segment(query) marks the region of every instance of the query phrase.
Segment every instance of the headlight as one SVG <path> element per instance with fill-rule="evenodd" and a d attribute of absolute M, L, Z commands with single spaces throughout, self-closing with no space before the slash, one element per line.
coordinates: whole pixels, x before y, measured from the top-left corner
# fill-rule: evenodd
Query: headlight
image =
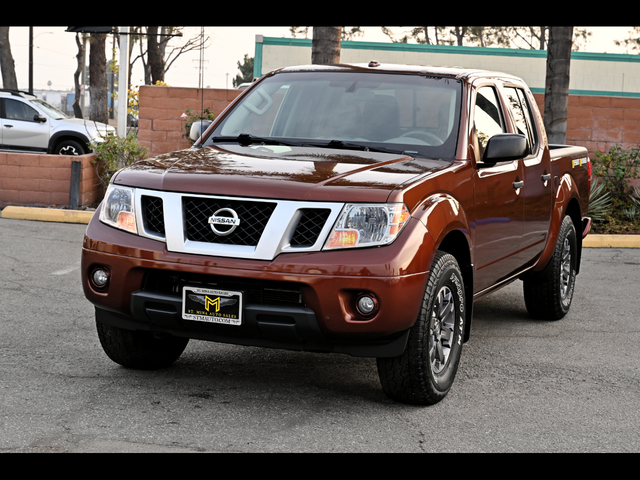
<path fill-rule="evenodd" d="M 135 192 L 133 188 L 121 187 L 110 185 L 106 192 L 100 216 L 100 220 L 104 223 L 133 233 L 137 233 L 135 210 L 134 204 Z"/>
<path fill-rule="evenodd" d="M 397 236 L 410 218 L 410 213 L 404 204 L 347 204 L 343 209 L 333 229 L 325 246 L 325 250 L 330 249 L 362 247 L 385 245 L 391 243 Z"/>

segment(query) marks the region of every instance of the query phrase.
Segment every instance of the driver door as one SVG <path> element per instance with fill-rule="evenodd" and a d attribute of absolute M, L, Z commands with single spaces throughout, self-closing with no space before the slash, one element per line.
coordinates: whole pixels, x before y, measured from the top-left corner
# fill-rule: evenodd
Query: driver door
<path fill-rule="evenodd" d="M 524 213 L 524 202 L 521 193 L 521 183 L 523 179 L 523 167 L 521 159 L 506 161 L 490 166 L 482 161 L 485 148 L 490 138 L 495 134 L 508 132 L 504 111 L 497 89 L 492 84 L 477 88 L 473 111 L 474 133 L 474 149 L 476 153 L 474 175 L 475 203 L 475 262 L 474 293 L 480 292 L 509 277 L 521 267 L 519 252 L 523 231 Z"/>

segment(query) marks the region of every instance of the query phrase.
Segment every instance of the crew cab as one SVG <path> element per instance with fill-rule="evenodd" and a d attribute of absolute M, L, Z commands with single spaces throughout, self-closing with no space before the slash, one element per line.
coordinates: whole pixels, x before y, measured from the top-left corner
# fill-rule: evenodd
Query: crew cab
<path fill-rule="evenodd" d="M 532 316 L 557 321 L 569 312 L 580 264 L 582 241 L 589 229 L 588 207 L 590 164 L 586 148 L 549 144 L 533 95 L 521 79 L 505 74 L 471 69 L 372 64 L 364 65 L 301 66 L 279 69 L 254 82 L 220 115 L 191 148 L 143 160 L 117 173 L 86 231 L 82 254 L 82 282 L 86 298 L 95 305 L 97 331 L 104 351 L 114 362 L 132 368 L 153 369 L 168 366 L 178 359 L 190 339 L 376 358 L 382 388 L 389 398 L 423 406 L 441 401 L 452 387 L 464 344 L 471 336 L 473 301 L 521 278 L 526 306 Z"/>

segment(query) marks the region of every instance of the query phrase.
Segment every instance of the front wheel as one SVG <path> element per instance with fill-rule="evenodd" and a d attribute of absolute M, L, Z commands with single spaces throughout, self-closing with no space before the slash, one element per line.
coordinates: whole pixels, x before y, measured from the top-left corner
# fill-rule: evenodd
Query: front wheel
<path fill-rule="evenodd" d="M 189 339 L 167 335 L 158 337 L 149 332 L 143 331 L 132 331 L 97 322 L 96 325 L 99 338 L 104 351 L 111 360 L 125 367 L 137 369 L 153 370 L 170 366 L 178 359 L 188 344 Z"/>
<path fill-rule="evenodd" d="M 66 155 L 73 155 L 75 156 L 80 155 L 84 155 L 86 152 L 79 142 L 72 140 L 66 140 L 57 145 L 55 149 L 55 154 Z"/>
<path fill-rule="evenodd" d="M 547 320 L 559 320 L 567 314 L 570 308 L 574 291 L 576 276 L 577 252 L 577 239 L 576 232 L 573 222 L 569 216 L 565 216 L 561 225 L 555 250 L 549 264 L 542 272 L 525 277 L 523 281 L 525 304 L 530 315 L 535 318 Z"/>
<path fill-rule="evenodd" d="M 460 269 L 456 260 L 452 255 L 437 251 L 428 280 L 419 317 L 410 331 L 407 347 L 401 356 L 393 358 L 377 358 L 377 364 L 380 381 L 386 395 L 395 400 L 408 404 L 429 405 L 439 402 L 446 396 L 452 385 L 458 368 L 463 342 L 465 316 L 464 285 Z"/>

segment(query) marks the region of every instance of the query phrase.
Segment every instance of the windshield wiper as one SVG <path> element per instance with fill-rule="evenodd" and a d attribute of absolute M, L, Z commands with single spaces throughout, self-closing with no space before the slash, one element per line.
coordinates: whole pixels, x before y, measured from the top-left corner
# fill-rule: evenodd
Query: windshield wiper
<path fill-rule="evenodd" d="M 305 144 L 281 140 L 274 138 L 256 136 L 249 134 L 243 133 L 237 136 L 224 136 L 212 137 L 209 139 L 213 142 L 237 141 L 241 145 L 245 146 L 257 143 L 276 145 L 295 146 L 304 146 Z"/>
<path fill-rule="evenodd" d="M 382 147 L 375 147 L 364 145 L 358 143 L 346 142 L 339 140 L 332 140 L 327 143 L 317 144 L 313 144 L 313 146 L 328 148 L 346 149 L 364 151 L 368 151 L 384 153 L 399 154 L 408 154 L 404 152 L 406 151 L 390 149 Z"/>

